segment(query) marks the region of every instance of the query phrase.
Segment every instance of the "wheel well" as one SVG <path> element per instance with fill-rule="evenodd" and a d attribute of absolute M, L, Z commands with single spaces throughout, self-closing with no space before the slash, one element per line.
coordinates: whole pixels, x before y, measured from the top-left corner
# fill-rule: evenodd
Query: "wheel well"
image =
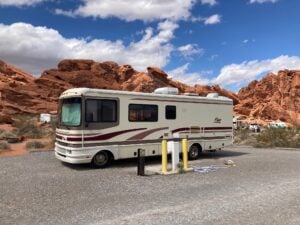
<path fill-rule="evenodd" d="M 108 150 L 101 150 L 97 152 L 93 157 L 99 153 L 100 152 L 106 152 L 108 155 L 110 159 L 110 160 L 114 160 L 114 156 L 112 152 Z"/>
<path fill-rule="evenodd" d="M 195 143 L 190 146 L 196 146 L 198 148 L 199 152 L 202 152 L 202 147 L 199 143 Z"/>

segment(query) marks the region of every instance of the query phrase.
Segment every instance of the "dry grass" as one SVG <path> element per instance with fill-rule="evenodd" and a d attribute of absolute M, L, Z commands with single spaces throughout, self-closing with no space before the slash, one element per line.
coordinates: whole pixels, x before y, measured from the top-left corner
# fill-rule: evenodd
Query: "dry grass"
<path fill-rule="evenodd" d="M 7 142 L 3 141 L 1 141 L 0 144 L 0 151 L 4 151 L 11 150 L 10 146 Z"/>
<path fill-rule="evenodd" d="M 34 116 L 27 114 L 19 114 L 21 115 L 16 115 L 13 119 L 14 121 L 12 125 L 16 128 L 12 131 L 18 136 L 23 136 L 27 138 L 40 138 L 44 137 L 47 133 L 42 129 L 41 130 L 38 126 L 38 120 L 36 116 Z"/>
<path fill-rule="evenodd" d="M 300 127 L 294 127 L 292 128 L 271 128 L 267 129 L 256 137 L 256 138 L 257 143 L 253 146 L 256 147 L 285 147 L 296 148 L 300 148 Z"/>
<path fill-rule="evenodd" d="M 38 149 L 42 149 L 46 147 L 46 144 L 42 142 L 38 141 L 30 141 L 26 143 L 26 149 L 30 151 L 34 151 Z"/>
<path fill-rule="evenodd" d="M 249 129 L 245 128 L 242 129 L 236 130 L 234 132 L 234 143 L 240 145 L 249 145 L 253 146 L 256 142 L 256 137 L 255 139 L 256 133 L 251 132 Z"/>
<path fill-rule="evenodd" d="M 254 147 L 263 147 L 267 148 L 276 147 L 299 148 L 300 148 L 300 127 L 295 127 L 291 128 L 268 128 L 264 129 L 261 133 L 254 133 L 247 129 L 243 129 L 235 131 L 234 143 L 240 145 L 250 145 Z"/>
<path fill-rule="evenodd" d="M 13 119 L 14 121 L 12 125 L 16 128 L 12 132 L 18 136 L 23 136 L 27 138 L 38 139 L 38 138 L 51 137 L 55 134 L 55 122 L 48 124 L 43 125 L 39 123 L 38 118 L 38 117 L 33 115 L 27 114 L 19 114 L 21 115 L 16 115 Z"/>

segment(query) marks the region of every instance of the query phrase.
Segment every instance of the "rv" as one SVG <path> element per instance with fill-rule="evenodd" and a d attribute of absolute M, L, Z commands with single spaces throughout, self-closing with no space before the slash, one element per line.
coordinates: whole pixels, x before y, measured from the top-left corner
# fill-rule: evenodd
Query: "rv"
<path fill-rule="evenodd" d="M 71 164 L 90 163 L 99 168 L 106 167 L 113 160 L 137 157 L 138 148 L 144 149 L 147 156 L 161 155 L 161 143 L 163 139 L 169 141 L 180 142 L 182 138 L 188 138 L 188 155 L 191 160 L 199 158 L 199 153 L 206 150 L 211 151 L 220 150 L 224 147 L 232 144 L 233 133 L 232 114 L 233 103 L 231 99 L 212 93 L 206 97 L 202 97 L 188 94 L 184 95 L 178 95 L 178 88 L 159 88 L 153 93 L 144 93 L 84 88 L 74 88 L 63 92 L 59 98 L 58 121 L 56 132 L 55 155 L 57 159 Z"/>

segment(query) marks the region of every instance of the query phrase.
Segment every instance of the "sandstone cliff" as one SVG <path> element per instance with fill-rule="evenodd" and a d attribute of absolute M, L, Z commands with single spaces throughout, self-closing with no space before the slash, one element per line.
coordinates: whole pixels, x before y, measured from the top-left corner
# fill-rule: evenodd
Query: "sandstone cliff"
<path fill-rule="evenodd" d="M 156 88 L 169 86 L 178 88 L 180 93 L 189 92 L 194 92 L 204 96 L 211 92 L 215 92 L 233 99 L 235 105 L 234 109 L 236 114 L 245 115 L 249 118 L 267 120 L 274 120 L 279 119 L 290 123 L 295 124 L 300 122 L 300 71 L 280 71 L 277 75 L 273 74 L 269 74 L 260 81 L 254 81 L 250 83 L 248 87 L 242 88 L 237 95 L 216 85 L 210 86 L 205 86 L 197 84 L 193 87 L 171 79 L 165 72 L 158 68 L 154 67 L 148 67 L 146 72 L 138 72 L 129 65 L 119 65 L 114 62 L 96 62 L 92 60 L 64 60 L 59 63 L 57 68 L 44 71 L 39 78 L 35 78 L 29 74 L 0 60 L 0 95 L 1 93 L 0 116 L 2 121 L 9 121 L 11 115 L 22 113 L 37 113 L 55 111 L 57 108 L 57 101 L 60 94 L 65 90 L 74 87 L 84 87 L 134 91 L 143 92 L 153 92 Z"/>
<path fill-rule="evenodd" d="M 221 94 L 233 98 L 237 104 L 237 96 L 233 93 L 220 88 L 218 85 L 212 87 L 199 85 L 192 87 L 171 79 L 165 72 L 158 68 L 154 67 L 148 67 L 146 72 L 138 72 L 129 65 L 119 65 L 114 62 L 96 62 L 92 60 L 62 60 L 56 69 L 50 69 L 43 72 L 40 78 L 35 78 L 29 74 L 0 60 L 0 89 L 1 93 L 0 116 L 2 121 L 10 121 L 10 116 L 19 113 L 37 113 L 55 111 L 57 108 L 57 101 L 59 96 L 64 90 L 75 87 L 83 87 L 133 91 L 144 92 L 153 92 L 156 88 L 168 86 L 171 87 L 177 87 L 181 93 L 186 92 L 195 92 L 201 95 L 205 95 L 211 92 L 217 92 Z"/>
<path fill-rule="evenodd" d="M 276 75 L 271 73 L 267 75 L 259 81 L 253 80 L 247 87 L 243 88 L 239 91 L 238 96 L 240 103 L 235 106 L 234 109 L 237 114 L 245 115 L 253 119 L 259 119 L 264 121 L 273 120 L 279 120 L 293 124 L 300 124 L 300 70 L 282 70 Z"/>

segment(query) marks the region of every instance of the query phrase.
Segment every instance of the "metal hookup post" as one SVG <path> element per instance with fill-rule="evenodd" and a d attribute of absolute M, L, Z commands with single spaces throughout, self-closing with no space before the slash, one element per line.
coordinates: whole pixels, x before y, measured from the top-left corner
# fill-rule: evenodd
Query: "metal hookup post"
<path fill-rule="evenodd" d="M 145 149 L 140 149 L 139 147 L 138 152 L 138 162 L 137 175 L 142 176 L 146 175 L 145 174 Z"/>

